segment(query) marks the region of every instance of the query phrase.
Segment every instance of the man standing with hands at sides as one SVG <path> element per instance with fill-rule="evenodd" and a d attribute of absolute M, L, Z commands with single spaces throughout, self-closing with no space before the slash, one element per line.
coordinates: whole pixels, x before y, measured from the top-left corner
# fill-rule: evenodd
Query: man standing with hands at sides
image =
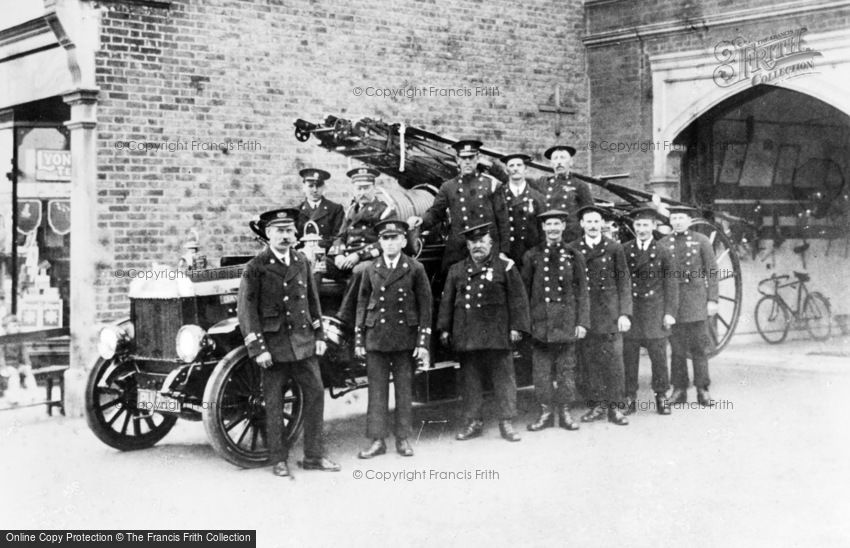
<path fill-rule="evenodd" d="M 345 216 L 344 209 L 342 205 L 327 199 L 323 195 L 326 180 L 330 178 L 330 174 L 322 169 L 306 168 L 298 173 L 302 177 L 305 194 L 305 200 L 299 205 L 299 214 L 296 224 L 297 233 L 299 237 L 303 236 L 306 223 L 312 220 L 318 226 L 319 234 L 322 238 L 322 248 L 326 250 L 331 246 L 334 238 L 340 230 Z"/>
<path fill-rule="evenodd" d="M 362 277 L 357 305 L 355 339 L 355 356 L 366 359 L 368 383 L 367 435 L 372 441 L 370 447 L 357 454 L 362 460 L 385 454 L 388 416 L 389 374 L 392 369 L 395 394 L 395 427 L 396 449 L 401 456 L 414 456 L 409 440 L 412 433 L 412 379 L 416 358 L 428 366 L 431 328 L 432 295 L 428 278 L 421 263 L 401 253 L 406 241 L 407 223 L 396 220 L 386 220 L 375 225 L 383 255 L 366 267 Z"/>
<path fill-rule="evenodd" d="M 295 225 L 298 209 L 288 208 L 269 211 L 261 215 L 258 225 L 268 240 L 268 246 L 247 263 L 239 288 L 237 310 L 239 323 L 249 355 L 260 366 L 266 413 L 266 434 L 270 462 L 274 463 L 273 473 L 278 476 L 290 476 L 287 462 L 289 447 L 285 444 L 283 422 L 283 390 L 286 380 L 291 377 L 299 383 L 303 392 L 304 422 L 304 459 L 300 464 L 306 470 L 340 471 L 340 466 L 325 457 L 322 437 L 324 393 L 317 357 L 323 354 L 326 348 L 322 327 L 319 297 L 311 266 L 305 256 L 291 248 L 297 240 Z"/>
<path fill-rule="evenodd" d="M 512 442 L 520 441 L 520 437 L 513 429 L 512 420 L 516 414 L 516 385 L 511 344 L 521 341 L 521 332 L 530 332 L 528 303 L 521 277 L 514 263 L 494 250 L 490 222 L 469 228 L 461 233 L 466 240 L 470 257 L 451 266 L 442 294 L 437 325 L 442 344 L 451 346 L 457 353 L 460 363 L 465 425 L 455 438 L 462 441 L 480 436 L 483 432 L 482 406 L 483 402 L 482 376 L 487 370 L 491 375 L 498 408 L 500 433 L 503 438 Z"/>
<path fill-rule="evenodd" d="M 541 234 L 538 223 L 538 216 L 543 210 L 543 196 L 530 186 L 525 179 L 527 165 L 532 159 L 524 154 L 509 154 L 500 159 L 506 166 L 509 177 L 508 183 L 501 186 L 508 215 L 509 227 L 509 243 L 507 255 L 521 266 L 524 253 L 541 242 Z"/>
<path fill-rule="evenodd" d="M 570 172 L 576 151 L 575 147 L 564 145 L 556 145 L 545 151 L 544 157 L 549 160 L 554 172 L 553 175 L 541 177 L 533 186 L 543 195 L 543 210 L 546 211 L 555 209 L 568 212 L 570 216 L 564 236 L 565 241 L 569 242 L 579 238 L 582 234 L 577 211 L 582 207 L 594 205 L 590 189 L 586 182 L 570 179 Z"/>
<path fill-rule="evenodd" d="M 624 249 L 631 277 L 634 319 L 631 328 L 624 334 L 623 355 L 625 370 L 625 388 L 628 401 L 626 415 L 636 412 L 637 406 L 638 376 L 641 345 L 646 347 L 651 361 L 652 381 L 657 413 L 667 415 L 671 413 L 667 395 L 670 384 L 667 360 L 667 339 L 670 334 L 670 328 L 676 323 L 675 316 L 678 311 L 678 280 L 673 277 L 675 270 L 670 252 L 653 239 L 653 231 L 661 216 L 654 207 L 640 207 L 631 212 L 636 239 L 625 244 Z"/>
<path fill-rule="evenodd" d="M 470 228 L 487 222 L 496 249 L 506 254 L 509 250 L 510 236 L 508 217 L 504 201 L 504 195 L 499 189 L 501 182 L 491 176 L 478 173 L 477 169 L 480 157 L 481 140 L 462 140 L 452 145 L 456 152 L 460 175 L 442 183 L 432 205 L 422 218 L 413 215 L 408 221 L 411 229 L 416 229 L 420 226 L 427 230 L 445 221 L 450 220 L 450 228 L 443 257 L 442 267 L 443 271 L 448 270 L 449 266 L 467 257 L 467 249 L 462 233 Z"/>
<path fill-rule="evenodd" d="M 531 312 L 533 375 L 535 395 L 541 411 L 538 419 L 527 427 L 531 432 L 554 426 L 553 409 L 557 409 L 561 428 L 576 431 L 579 427 L 570 414 L 569 405 L 575 398 L 576 341 L 585 337 L 589 321 L 589 299 L 584 257 L 565 242 L 563 236 L 568 213 L 553 209 L 539 215 L 546 241 L 525 253 L 522 265 L 522 277 L 528 291 Z M 558 384 L 553 392 L 553 382 Z"/>
<path fill-rule="evenodd" d="M 587 269 L 590 304 L 590 326 L 587 336 L 578 343 L 580 365 L 587 381 L 589 410 L 581 418 L 582 422 L 591 422 L 603 418 L 607 410 L 608 420 L 618 425 L 628 425 L 628 420 L 623 414 L 624 373 L 622 333 L 628 331 L 631 325 L 629 317 L 632 313 L 631 283 L 622 245 L 602 235 L 604 210 L 594 205 L 584 207 L 578 212 L 584 236 L 572 244 L 584 257 Z"/>
<path fill-rule="evenodd" d="M 709 386 L 710 382 L 707 353 L 709 345 L 707 319 L 717 314 L 718 286 L 716 257 L 709 237 L 689 229 L 695 209 L 687 206 L 668 206 L 673 232 L 658 243 L 671 253 L 678 275 L 679 307 L 670 338 L 671 350 L 671 380 L 674 388 L 669 400 L 674 404 L 686 402 L 689 379 L 687 364 L 687 352 L 691 354 L 694 372 L 694 384 L 697 389 L 697 400 L 700 405 L 711 405 Z"/>

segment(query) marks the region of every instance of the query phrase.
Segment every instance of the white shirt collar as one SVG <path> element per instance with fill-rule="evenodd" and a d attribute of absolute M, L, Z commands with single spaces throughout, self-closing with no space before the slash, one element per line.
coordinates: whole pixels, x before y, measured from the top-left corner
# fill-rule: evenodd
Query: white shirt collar
<path fill-rule="evenodd" d="M 509 188 L 511 192 L 514 196 L 520 196 L 524 191 L 526 187 L 527 183 L 523 178 L 517 186 L 511 179 L 509 182 Z"/>
<path fill-rule="evenodd" d="M 398 265 L 401 255 L 400 253 L 395 259 L 391 261 L 385 256 L 384 259 L 387 266 L 390 270 L 393 270 Z"/>
<path fill-rule="evenodd" d="M 309 206 L 313 209 L 314 209 L 318 208 L 321 203 L 321 199 L 318 201 L 316 201 L 314 202 L 308 199 L 307 201 Z"/>
<path fill-rule="evenodd" d="M 638 244 L 640 250 L 647 250 L 652 241 L 652 237 L 644 241 L 640 240 L 637 240 Z"/>
<path fill-rule="evenodd" d="M 600 234 L 596 239 L 592 239 L 588 236 L 585 236 L 585 240 L 588 245 L 592 247 L 594 247 L 600 243 L 602 238 Z"/>
<path fill-rule="evenodd" d="M 282 263 L 287 266 L 289 266 L 291 259 L 291 250 L 284 255 L 279 253 L 275 249 L 270 246 L 270 249 L 275 257 Z"/>

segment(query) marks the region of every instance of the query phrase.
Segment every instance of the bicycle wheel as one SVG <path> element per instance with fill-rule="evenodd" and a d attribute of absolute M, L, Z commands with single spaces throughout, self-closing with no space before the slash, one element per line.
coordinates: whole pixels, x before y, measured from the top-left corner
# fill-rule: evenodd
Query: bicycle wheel
<path fill-rule="evenodd" d="M 803 308 L 802 319 L 805 321 L 806 327 L 813 339 L 819 341 L 823 341 L 829 338 L 831 330 L 831 318 L 829 301 L 825 297 L 819 293 L 813 292 L 808 295 L 804 302 Z"/>
<path fill-rule="evenodd" d="M 789 312 L 780 299 L 773 295 L 769 295 L 762 298 L 757 304 L 755 312 L 755 319 L 758 332 L 765 341 L 770 344 L 778 344 L 785 340 L 790 326 L 790 319 Z"/>

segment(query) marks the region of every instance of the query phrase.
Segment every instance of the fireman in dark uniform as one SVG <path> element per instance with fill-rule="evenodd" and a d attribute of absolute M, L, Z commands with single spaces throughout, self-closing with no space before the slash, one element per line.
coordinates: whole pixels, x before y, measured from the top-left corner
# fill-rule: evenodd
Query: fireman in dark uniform
<path fill-rule="evenodd" d="M 324 170 L 308 168 L 300 171 L 299 173 L 303 180 L 303 186 L 305 193 L 305 200 L 299 205 L 299 213 L 296 223 L 297 234 L 299 238 L 304 235 L 304 227 L 309 220 L 315 222 L 319 230 L 319 234 L 322 238 L 322 248 L 326 250 L 331 246 L 334 238 L 340 231 L 345 215 L 343 206 L 324 197 L 323 194 L 326 180 L 330 178 L 330 174 Z"/>
<path fill-rule="evenodd" d="M 589 186 L 582 181 L 570 179 L 570 171 L 576 150 L 573 146 L 557 145 L 545 150 L 544 157 L 550 161 L 555 174 L 540 178 L 533 185 L 543 196 L 543 210 L 550 210 L 555 209 L 568 212 L 570 216 L 564 236 L 565 241 L 572 241 L 579 238 L 582 234 L 578 214 L 580 208 L 594 204 Z"/>
<path fill-rule="evenodd" d="M 651 385 L 655 395 L 656 411 L 663 415 L 670 414 L 670 406 L 666 396 L 670 385 L 667 358 L 667 341 L 678 310 L 678 280 L 673 277 L 674 267 L 670 252 L 653 239 L 653 231 L 657 222 L 663 218 L 654 207 L 642 207 L 631 211 L 636 239 L 625 244 L 624 249 L 631 277 L 633 308 L 633 319 L 631 328 L 623 334 L 623 358 L 625 370 L 625 388 L 628 404 L 626 414 L 634 413 L 636 409 L 640 352 L 640 346 L 646 347 L 651 361 L 652 380 Z"/>
<path fill-rule="evenodd" d="M 406 243 L 407 223 L 397 220 L 384 220 L 376 226 L 383 255 L 371 263 L 364 271 L 359 292 L 355 338 L 355 355 L 366 359 L 368 383 L 367 437 L 372 440 L 371 446 L 358 454 L 359 458 L 368 459 L 386 452 L 385 439 L 388 433 L 388 411 L 389 375 L 392 370 L 395 395 L 395 427 L 396 449 L 401 456 L 413 456 L 413 450 L 408 439 L 412 434 L 412 379 L 416 358 L 427 365 L 431 330 L 432 295 L 428 278 L 422 264 L 402 253 Z"/>
<path fill-rule="evenodd" d="M 456 437 L 461 441 L 480 436 L 483 431 L 482 407 L 483 399 L 482 376 L 488 372 L 491 376 L 498 408 L 500 433 L 507 441 L 520 441 L 520 437 L 513 429 L 512 420 L 516 414 L 516 384 L 511 345 L 520 341 L 522 332 L 530 332 L 528 303 L 521 277 L 514 262 L 494 249 L 490 222 L 467 229 L 460 234 L 467 239 L 469 257 L 451 266 L 442 295 L 437 324 L 442 344 L 451 346 L 457 353 L 460 363 L 465 425 Z"/>
<path fill-rule="evenodd" d="M 590 325 L 587 336 L 578 343 L 579 364 L 586 381 L 589 409 L 581 418 L 582 422 L 590 422 L 603 418 L 607 408 L 608 420 L 619 425 L 628 425 L 628 419 L 623 415 L 624 375 L 622 341 L 622 333 L 629 330 L 631 323 L 629 317 L 632 313 L 631 283 L 622 245 L 602 235 L 602 228 L 607 211 L 595 206 L 587 206 L 578 211 L 584 236 L 572 244 L 584 257 L 586 263 L 590 303 Z"/>
<path fill-rule="evenodd" d="M 540 408 L 540 415 L 534 423 L 528 425 L 528 430 L 535 431 L 554 426 L 554 409 L 558 410 L 561 429 L 576 430 L 580 427 L 570 416 L 569 405 L 575 398 L 576 341 L 585 337 L 589 323 L 589 299 L 584 257 L 562 239 L 568 216 L 566 212 L 552 210 L 539 215 L 546 238 L 545 242 L 527 252 L 522 262 L 522 277 L 528 291 L 531 315 L 533 378 L 536 398 Z M 553 382 L 557 383 L 557 388 L 553 391 Z"/>
<path fill-rule="evenodd" d="M 338 471 L 341 467 L 325 457 L 322 438 L 324 393 L 317 357 L 325 351 L 318 292 L 310 265 L 305 256 L 291 248 L 296 241 L 295 221 L 298 215 L 297 208 L 269 211 L 260 216 L 258 227 L 268 240 L 268 246 L 246 265 L 238 293 L 238 320 L 249 355 L 261 368 L 266 414 L 266 438 L 275 475 L 286 476 L 290 474 L 287 462 L 289 448 L 284 444 L 283 409 L 283 386 L 288 378 L 296 379 L 303 391 L 304 437 L 304 459 L 301 464 L 306 469 Z"/>
<path fill-rule="evenodd" d="M 375 227 L 379 221 L 395 217 L 393 208 L 376 196 L 375 179 L 380 173 L 374 169 L 362 167 L 350 170 L 347 174 L 354 186 L 354 199 L 346 214 L 343 224 L 337 237 L 328 252 L 326 278 L 341 279 L 351 276 L 344 293 L 337 316 L 345 323 L 354 324 L 359 285 L 363 272 L 367 266 L 366 262 L 380 256 L 381 252 Z"/>
<path fill-rule="evenodd" d="M 694 209 L 687 206 L 668 206 L 673 232 L 660 241 L 660 245 L 666 247 L 671 254 L 676 268 L 676 277 L 678 281 L 679 303 L 676 321 L 670 337 L 671 351 L 671 380 L 674 388 L 669 400 L 674 403 L 686 403 L 689 380 L 687 365 L 687 353 L 691 353 L 698 403 L 702 405 L 712 405 L 709 390 L 710 381 L 707 354 L 709 346 L 707 319 L 717 313 L 718 288 L 717 265 L 713 247 L 708 237 L 689 229 Z"/>
<path fill-rule="evenodd" d="M 416 228 L 421 224 L 422 228 L 428 230 L 446 221 L 450 221 L 449 233 L 442 262 L 444 272 L 452 264 L 468 256 L 466 245 L 462 233 L 471 227 L 490 222 L 490 232 L 496 249 L 507 254 L 509 250 L 509 238 L 510 234 L 508 216 L 505 206 L 503 193 L 497 191 L 502 183 L 493 177 L 477 171 L 482 143 L 476 140 L 462 140 L 454 144 L 461 175 L 442 183 L 432 205 L 421 219 L 414 216 L 409 220 L 411 228 Z"/>
<path fill-rule="evenodd" d="M 509 246 L 507 255 L 521 266 L 525 252 L 537 245 L 543 240 L 539 225 L 538 215 L 543 212 L 543 196 L 530 186 L 525 179 L 526 167 L 531 158 L 524 154 L 512 154 L 504 156 L 500 159 L 506 166 L 509 177 L 508 183 L 501 186 L 508 215 L 509 227 Z"/>

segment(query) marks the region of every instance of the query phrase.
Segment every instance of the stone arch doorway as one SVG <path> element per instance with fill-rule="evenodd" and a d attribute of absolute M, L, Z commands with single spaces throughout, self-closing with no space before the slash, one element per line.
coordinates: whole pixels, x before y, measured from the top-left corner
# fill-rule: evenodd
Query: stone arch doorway
<path fill-rule="evenodd" d="M 838 109 L 807 94 L 783 88 L 765 85 L 751 88 L 727 98 L 705 112 L 681 131 L 674 140 L 680 159 L 680 196 L 683 201 L 699 204 L 752 222 L 764 232 L 772 233 L 781 230 L 784 238 L 831 237 L 824 231 L 833 230 L 839 216 L 847 208 L 850 173 L 850 116 Z"/>

